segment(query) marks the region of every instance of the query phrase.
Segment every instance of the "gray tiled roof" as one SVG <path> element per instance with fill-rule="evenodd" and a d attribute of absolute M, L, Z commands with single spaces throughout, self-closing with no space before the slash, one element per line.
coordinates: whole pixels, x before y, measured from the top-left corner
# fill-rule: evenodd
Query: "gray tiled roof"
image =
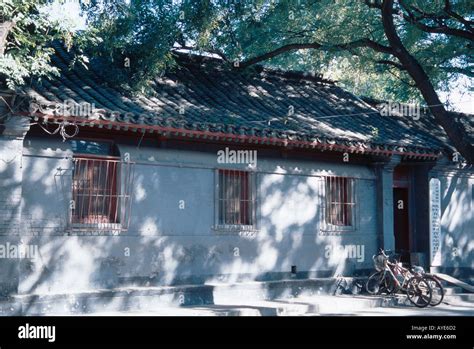
<path fill-rule="evenodd" d="M 443 141 L 410 127 L 391 117 L 381 116 L 375 108 L 334 84 L 311 75 L 293 72 L 288 73 L 260 68 L 238 71 L 228 67 L 217 59 L 179 54 L 176 68 L 155 80 L 154 95 L 131 97 L 117 89 L 106 85 L 94 66 L 87 70 L 77 64 L 73 70 L 68 68 L 72 57 L 59 45 L 55 45 L 57 53 L 53 58 L 53 64 L 61 69 L 61 75 L 26 90 L 29 96 L 43 106 L 71 99 L 78 103 L 84 102 L 93 103 L 99 111 L 98 118 L 112 129 L 125 125 L 146 127 L 148 132 L 165 132 L 169 129 L 183 131 L 182 136 L 197 130 L 208 136 L 225 134 L 245 137 L 256 142 L 260 139 L 278 140 L 298 144 L 311 143 L 330 147 L 336 145 L 355 147 L 369 151 L 391 151 L 404 153 L 437 154 L 444 148 Z M 57 112 L 48 113 L 48 108 L 42 108 L 43 113 L 58 117 Z"/>
<path fill-rule="evenodd" d="M 421 108 L 421 114 L 416 118 L 401 114 L 394 114 L 393 119 L 398 123 L 405 127 L 416 130 L 420 137 L 435 138 L 443 143 L 444 146 L 451 151 L 455 151 L 455 148 L 445 131 L 436 121 L 434 117 L 427 108 Z M 474 114 L 469 114 L 457 112 L 450 112 L 450 116 L 453 118 L 453 122 L 456 122 L 465 129 L 465 133 L 471 144 L 474 144 Z M 379 109 L 381 105 L 385 102 L 368 98 L 362 98 L 371 105 Z"/>

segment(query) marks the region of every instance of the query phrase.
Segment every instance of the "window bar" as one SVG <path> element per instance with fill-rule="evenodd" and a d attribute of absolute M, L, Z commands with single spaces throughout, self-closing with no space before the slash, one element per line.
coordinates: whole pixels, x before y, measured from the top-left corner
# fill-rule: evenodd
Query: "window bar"
<path fill-rule="evenodd" d="M 330 183 L 331 179 L 332 178 L 328 177 L 325 182 L 326 182 L 326 206 L 328 210 L 327 211 L 327 222 L 329 223 L 331 222 L 330 218 L 331 212 L 331 202 L 330 187 Z"/>
<path fill-rule="evenodd" d="M 226 188 L 225 195 L 225 207 L 226 205 L 225 212 L 225 219 L 224 224 L 228 224 L 230 219 L 230 208 L 231 202 L 229 199 L 229 179 L 228 170 L 227 170 L 223 173 L 225 173 L 224 178 Z"/>
<path fill-rule="evenodd" d="M 230 181 L 231 179 L 231 198 L 232 208 L 231 212 L 232 220 L 232 225 L 235 225 L 236 223 L 236 199 L 235 201 L 236 192 L 235 170 L 231 170 Z"/>
<path fill-rule="evenodd" d="M 239 202 L 240 220 L 240 224 L 244 225 L 246 224 L 245 217 L 245 190 L 246 190 L 245 185 L 245 179 L 243 171 L 239 172 L 239 177 L 241 177 L 241 179 L 239 182 L 241 189 L 241 190 L 238 197 L 239 197 Z"/>
<path fill-rule="evenodd" d="M 125 188 L 129 188 L 132 182 L 132 169 L 129 162 L 125 163 L 118 162 L 115 163 L 114 174 L 113 176 L 117 177 L 116 181 L 112 183 L 112 188 L 115 199 L 113 202 L 113 209 L 115 213 L 115 216 L 119 215 L 119 217 L 114 219 L 114 223 L 119 223 L 123 226 L 123 222 L 128 222 L 130 218 L 131 206 L 129 207 L 131 200 L 131 195 L 129 191 L 125 191 Z M 113 183 L 118 183 L 114 187 Z"/>
<path fill-rule="evenodd" d="M 89 219 L 87 215 L 91 210 L 91 206 L 93 191 L 92 192 L 93 182 L 93 176 L 91 176 L 91 169 L 93 172 L 93 160 L 89 163 L 90 162 L 86 162 L 86 164 L 90 165 L 86 174 L 87 181 L 90 182 L 86 185 L 88 185 L 88 205 L 86 206 L 87 208 L 85 219 L 86 221 Z"/>
<path fill-rule="evenodd" d="M 334 208 L 333 199 L 333 191 L 332 193 L 333 188 L 332 181 L 333 183 L 333 178 L 331 177 L 329 177 L 329 185 L 328 189 L 329 189 L 328 193 L 329 215 L 329 219 L 328 221 L 331 225 L 333 221 Z"/>
<path fill-rule="evenodd" d="M 92 177 L 90 174 L 91 170 L 93 170 L 93 163 L 92 161 L 90 162 L 85 162 L 85 165 L 86 163 L 88 169 L 86 173 L 86 186 L 87 194 L 86 199 L 87 201 L 85 205 L 85 211 L 83 214 L 85 222 L 85 223 L 89 223 L 87 221 L 87 215 L 91 208 L 91 200 L 93 192 L 92 191 L 92 185 L 93 185 L 92 181 Z"/>
<path fill-rule="evenodd" d="M 346 179 L 346 189 L 345 187 L 346 195 L 345 201 L 346 203 L 345 222 L 346 224 L 345 225 L 349 226 L 351 225 L 350 216 L 350 206 L 351 208 L 350 194 L 349 194 L 351 186 L 351 179 Z"/>
<path fill-rule="evenodd" d="M 113 223 L 119 224 L 122 229 L 125 221 L 127 225 L 130 215 L 131 206 L 129 207 L 128 205 L 131 199 L 130 192 L 126 191 L 126 188 L 129 188 L 131 184 L 131 178 L 132 174 L 131 172 L 130 163 L 128 162 L 124 164 L 121 162 L 116 162 L 115 164 L 113 177 L 114 175 L 117 179 L 114 183 L 113 181 L 111 187 L 112 194 L 115 199 L 111 202 L 115 216 Z"/>
<path fill-rule="evenodd" d="M 341 191 L 342 195 L 341 199 L 341 203 L 342 211 L 341 209 L 342 217 L 342 222 L 341 220 L 342 225 L 345 225 L 345 212 L 347 205 L 346 206 L 345 196 L 346 180 L 345 178 L 341 178 Z"/>
<path fill-rule="evenodd" d="M 73 159 L 72 181 L 72 186 L 73 190 L 72 194 L 73 206 L 71 207 L 70 218 L 69 218 L 71 223 L 73 223 L 75 219 L 76 218 L 74 218 L 77 212 L 77 202 L 78 204 L 77 196 L 77 192 L 76 175 L 75 175 L 77 170 L 76 167 L 77 167 L 75 159 Z"/>
<path fill-rule="evenodd" d="M 72 181 L 72 186 L 73 190 L 72 194 L 73 206 L 69 208 L 71 208 L 70 218 L 70 222 L 73 223 L 75 220 L 75 216 L 77 213 L 77 206 L 78 202 L 77 197 L 77 185 L 76 180 L 77 162 L 74 158 L 73 160 L 73 164 Z"/>
<path fill-rule="evenodd" d="M 343 224 L 344 220 L 344 200 L 343 196 L 344 192 L 344 178 L 340 177 L 339 180 L 339 189 L 338 187 L 340 194 L 339 204 L 340 208 L 340 216 L 339 225 L 345 225 Z"/>
<path fill-rule="evenodd" d="M 238 185 L 237 181 L 237 177 L 238 175 L 235 170 L 232 170 L 231 180 L 232 186 L 232 195 L 233 209 L 232 216 L 233 220 L 232 221 L 233 225 L 234 225 L 238 224 L 238 220 L 237 199 Z"/>
<path fill-rule="evenodd" d="M 238 190 L 236 194 L 236 201 L 238 213 L 237 214 L 237 224 L 241 224 L 240 225 L 244 224 L 243 218 L 242 205 L 242 194 L 244 190 L 243 176 L 242 171 L 237 171 L 237 175 L 236 178 Z"/>
<path fill-rule="evenodd" d="M 342 180 L 338 177 L 334 177 L 335 181 L 336 197 L 336 225 L 340 225 L 341 223 L 341 189 L 340 180 Z"/>
<path fill-rule="evenodd" d="M 334 177 L 332 179 L 333 184 L 332 182 L 333 188 L 332 187 L 333 194 L 333 198 L 332 198 L 334 210 L 333 224 L 337 224 L 337 214 L 338 216 L 337 209 L 337 179 L 338 178 Z"/>
<path fill-rule="evenodd" d="M 111 223 L 115 223 L 112 220 L 111 211 L 113 204 L 114 198 L 112 190 L 111 191 L 112 181 L 113 169 L 115 162 L 111 161 L 107 161 L 107 165 L 105 166 L 105 170 L 106 176 L 104 184 L 104 198 L 103 215 L 105 216 L 105 220 L 109 223 L 108 226 L 112 227 Z"/>
<path fill-rule="evenodd" d="M 339 225 L 339 218 L 340 214 L 339 209 L 339 184 L 339 179 L 338 177 L 334 177 L 335 185 L 334 187 L 335 191 L 335 203 L 336 211 L 335 224 L 338 225 Z"/>
<path fill-rule="evenodd" d="M 100 223 L 99 213 L 99 207 L 97 204 L 97 199 L 100 194 L 99 188 L 100 186 L 99 182 L 100 178 L 100 164 L 96 163 L 96 160 L 94 160 L 93 173 L 92 173 L 94 185 L 93 186 L 93 191 L 94 195 L 92 199 L 93 201 L 92 207 L 93 215 L 93 220 L 95 224 L 96 225 Z"/>
<path fill-rule="evenodd" d="M 239 191 L 237 196 L 239 201 L 239 220 L 240 220 L 239 224 L 244 224 L 246 223 L 245 218 L 245 185 L 244 180 L 245 182 L 244 174 L 241 170 L 240 172 L 238 172 L 240 191 Z"/>
<path fill-rule="evenodd" d="M 331 202 L 330 187 L 331 177 L 327 178 L 326 179 L 326 206 L 328 210 L 327 211 L 327 222 L 330 223 L 331 221 L 330 217 L 331 215 L 331 206 L 332 208 Z"/>
<path fill-rule="evenodd" d="M 235 225 L 236 223 L 236 185 L 235 174 L 236 176 L 235 170 L 231 170 L 231 176 L 230 174 L 231 184 L 231 193 L 232 211 L 231 209 L 232 215 L 232 225 Z"/>
<path fill-rule="evenodd" d="M 116 167 L 116 173 L 115 175 L 117 179 L 111 188 L 111 193 L 115 199 L 113 202 L 115 215 L 119 217 L 112 222 L 117 223 L 128 222 L 130 212 L 128 209 L 128 216 L 127 213 L 127 209 L 130 198 L 129 192 L 131 185 L 132 176 L 130 164 L 128 162 L 124 164 L 120 162 L 116 162 L 115 169 Z M 123 178 L 125 182 L 122 181 L 122 177 Z"/>
<path fill-rule="evenodd" d="M 326 178 L 327 199 L 326 197 L 327 202 L 326 206 L 328 207 L 328 223 L 331 223 L 332 221 L 331 214 L 332 216 L 332 195 L 331 191 L 332 187 L 331 185 L 332 177 L 329 177 L 329 182 Z"/>
<path fill-rule="evenodd" d="M 345 183 L 345 179 L 341 177 L 340 180 L 340 187 L 341 197 L 340 201 L 341 213 L 341 219 L 340 224 L 344 226 L 344 216 L 345 208 L 344 193 Z"/>
<path fill-rule="evenodd" d="M 247 197 L 248 203 L 247 207 L 248 225 L 251 226 L 253 225 L 252 208 L 252 198 L 253 194 L 252 177 L 252 173 L 248 173 L 247 176 Z"/>
<path fill-rule="evenodd" d="M 347 226 L 347 206 L 348 208 L 347 201 L 347 197 L 348 183 L 347 179 L 344 179 L 343 193 L 344 193 L 343 201 L 344 205 L 343 218 L 343 225 L 346 226 Z"/>
<path fill-rule="evenodd" d="M 222 208 L 223 212 L 222 219 L 222 224 L 224 224 L 224 226 L 227 222 L 227 208 L 228 210 L 227 201 L 227 184 L 226 182 L 227 180 L 225 171 L 222 171 L 221 175 L 222 175 L 223 190 L 222 193 L 222 204 L 223 204 Z"/>
<path fill-rule="evenodd" d="M 94 187 L 95 193 L 95 197 L 94 208 L 96 212 L 95 216 L 96 224 L 101 224 L 103 220 L 102 221 L 101 214 L 101 209 L 99 204 L 99 200 L 101 193 L 101 183 L 102 167 L 102 163 L 100 162 L 99 161 L 95 167 L 97 172 L 98 172 L 96 182 L 96 186 Z"/>
<path fill-rule="evenodd" d="M 243 181 L 243 191 L 244 197 L 242 210 L 243 214 L 243 224 L 245 225 L 249 225 L 249 217 L 248 213 L 249 197 L 248 198 L 249 193 L 248 180 L 249 180 L 248 175 L 248 173 L 244 172 L 242 173 Z"/>
<path fill-rule="evenodd" d="M 331 202 L 330 200 L 331 206 L 331 218 L 330 220 L 331 224 L 334 224 L 336 213 L 334 201 L 335 201 L 334 182 L 334 177 L 331 177 L 329 184 L 330 185 L 331 197 Z"/>
<path fill-rule="evenodd" d="M 234 192 L 233 194 L 235 211 L 234 215 L 234 219 L 235 225 L 237 225 L 241 222 L 239 222 L 240 219 L 239 214 L 240 216 L 239 208 L 240 202 L 239 198 L 240 194 L 239 171 L 234 170 L 234 174 L 233 178 L 234 184 Z"/>
<path fill-rule="evenodd" d="M 344 225 L 344 209 L 345 205 L 344 200 L 344 178 L 340 177 L 340 183 L 339 187 L 340 195 L 340 219 L 339 223 L 340 225 Z"/>
<path fill-rule="evenodd" d="M 356 182 L 352 178 L 349 180 L 350 186 L 348 189 L 349 193 L 349 198 L 348 200 L 350 204 L 349 207 L 350 207 L 349 212 L 349 222 L 352 227 L 354 224 L 354 191 L 354 183 Z"/>
<path fill-rule="evenodd" d="M 104 176 L 102 183 L 101 181 L 102 188 L 102 190 L 101 188 L 103 194 L 101 199 L 101 213 L 103 217 L 103 221 L 107 223 L 107 228 L 110 228 L 110 219 L 108 215 L 107 217 L 107 202 L 111 202 L 110 201 L 111 196 L 108 190 L 107 184 L 108 180 L 108 168 L 110 161 L 106 161 L 101 164 L 103 168 Z"/>
<path fill-rule="evenodd" d="M 97 176 L 95 175 L 96 169 L 96 167 L 95 160 L 92 160 L 92 164 L 90 173 L 89 174 L 91 181 L 90 189 L 91 193 L 89 197 L 90 201 L 90 206 L 89 204 L 88 212 L 86 212 L 88 223 L 96 223 L 96 218 L 94 217 L 94 213 L 96 209 L 96 207 L 94 207 L 94 200 L 96 196 L 96 182 Z"/>
<path fill-rule="evenodd" d="M 225 206 L 224 211 L 225 209 L 224 219 L 224 223 L 225 225 L 228 224 L 229 216 L 229 209 L 230 205 L 229 198 L 229 185 L 228 180 L 229 182 L 228 173 L 226 169 L 224 172 L 224 177 L 223 179 L 225 184 L 224 201 Z"/>
<path fill-rule="evenodd" d="M 217 220 L 218 224 L 222 224 L 223 212 L 223 186 L 222 175 L 221 171 L 218 170 L 217 172 L 218 178 L 217 177 L 218 183 L 218 203 L 219 203 Z"/>
<path fill-rule="evenodd" d="M 332 199 L 333 211 L 332 224 L 337 224 L 337 179 L 334 177 L 332 177 Z"/>
<path fill-rule="evenodd" d="M 237 181 L 238 189 L 236 197 L 236 201 L 238 212 L 237 216 L 238 220 L 238 224 L 243 225 L 241 224 L 245 224 L 244 217 L 244 215 L 242 211 L 242 195 L 245 191 L 245 187 L 243 181 L 244 180 L 243 173 L 242 171 L 237 171 Z"/>
<path fill-rule="evenodd" d="M 225 180 L 224 172 L 220 172 L 222 188 L 221 189 L 221 200 L 222 208 L 221 206 L 222 211 L 221 218 L 221 224 L 225 225 L 225 220 L 226 214 L 225 209 L 226 211 L 226 201 L 225 203 L 226 194 L 225 189 L 226 191 Z"/>
<path fill-rule="evenodd" d="M 128 177 L 129 177 L 129 181 L 127 183 L 127 192 L 125 192 L 129 195 L 127 197 L 128 203 L 128 207 L 127 205 L 128 213 L 127 226 L 128 228 L 131 216 L 131 206 L 132 200 L 131 189 L 134 182 L 134 176 L 135 174 L 134 169 L 130 163 L 128 161 L 127 166 L 127 168 L 130 174 Z"/>
<path fill-rule="evenodd" d="M 244 209 L 245 215 L 244 220 L 245 218 L 245 224 L 249 226 L 251 225 L 251 213 L 250 209 L 251 205 L 251 174 L 249 173 L 245 173 L 245 204 Z"/>
<path fill-rule="evenodd" d="M 113 162 L 114 166 L 113 168 L 114 170 L 112 176 L 111 189 L 112 187 L 113 191 L 111 194 L 116 195 L 117 193 L 117 183 L 118 181 L 119 183 L 120 179 L 118 172 L 118 162 Z M 113 219 L 112 221 L 113 223 L 117 223 L 118 219 L 117 220 L 118 213 L 118 209 L 119 205 L 117 196 L 115 196 L 115 200 L 111 202 L 114 204 L 112 209 L 114 213 Z"/>
<path fill-rule="evenodd" d="M 80 164 L 78 160 L 79 159 L 74 159 L 74 175 L 73 182 L 75 187 L 76 193 L 75 191 L 76 200 L 74 203 L 74 214 L 72 217 L 72 222 L 76 222 L 79 220 L 82 203 L 80 197 L 80 187 L 79 178 L 78 174 L 80 170 Z"/>
<path fill-rule="evenodd" d="M 230 224 L 235 226 L 236 222 L 236 209 L 235 194 L 236 190 L 235 177 L 235 171 L 233 170 L 229 170 L 229 177 L 230 185 L 229 190 L 230 198 L 229 196 L 230 202 L 230 211 L 231 219 Z"/>
<path fill-rule="evenodd" d="M 84 168 L 81 168 L 85 165 L 78 159 L 77 161 L 76 159 L 77 171 L 77 175 L 76 179 L 77 187 L 78 192 L 77 193 L 79 202 L 76 203 L 76 206 L 80 206 L 77 211 L 76 220 L 78 223 L 82 223 L 81 219 L 84 208 L 85 201 L 83 196 L 84 188 L 84 184 L 83 177 L 82 173 L 84 172 Z"/>
<path fill-rule="evenodd" d="M 87 184 L 88 182 L 88 176 L 87 176 L 89 168 L 89 164 L 85 161 L 79 160 L 81 171 L 80 176 L 78 180 L 80 185 L 81 191 L 80 189 L 81 201 L 81 210 L 79 213 L 78 220 L 80 224 L 84 223 L 84 213 L 87 209 L 87 200 L 86 202 L 87 197 L 86 196 L 89 189 Z"/>
<path fill-rule="evenodd" d="M 336 181 L 335 177 L 331 177 L 331 200 L 332 212 L 331 223 L 334 224 L 336 223 L 337 215 L 337 207 L 336 203 L 335 203 L 337 199 L 336 196 L 336 187 L 335 183 Z"/>
<path fill-rule="evenodd" d="M 103 223 L 107 223 L 106 226 L 108 230 L 110 227 L 110 222 L 111 224 L 109 217 L 107 217 L 107 212 L 105 198 L 107 197 L 110 203 L 111 197 L 111 196 L 107 189 L 107 166 L 109 162 L 109 161 L 105 162 L 102 162 L 101 165 L 103 176 L 103 178 L 101 175 L 101 181 L 100 183 L 101 187 L 100 189 L 102 193 L 102 197 L 100 199 L 99 197 L 100 203 L 100 211 L 102 218 L 103 216 L 102 221 Z"/>
<path fill-rule="evenodd" d="M 254 173 L 249 173 L 249 198 L 250 202 L 249 209 L 249 216 L 250 220 L 249 222 L 251 226 L 254 226 L 255 219 L 254 218 L 254 207 L 257 207 L 254 203 L 255 198 L 254 197 L 256 194 L 255 176 Z"/>
<path fill-rule="evenodd" d="M 349 183 L 349 179 L 346 178 L 345 180 L 344 193 L 345 193 L 344 200 L 344 204 L 345 208 L 344 213 L 344 225 L 347 226 L 349 225 L 348 210 L 350 203 L 349 205 L 348 197 Z"/>
<path fill-rule="evenodd" d="M 228 216 L 229 204 L 230 204 L 228 201 L 228 181 L 227 170 L 224 170 L 223 172 L 224 192 L 224 218 L 223 222 L 225 226 L 228 222 Z"/>
<path fill-rule="evenodd" d="M 87 182 L 88 164 L 80 159 L 78 159 L 78 167 L 80 170 L 78 180 L 80 191 L 79 189 L 79 194 L 81 197 L 81 208 L 79 212 L 79 214 L 77 218 L 78 219 L 78 223 L 84 223 L 84 211 L 85 211 L 87 207 L 86 198 L 85 196 L 88 189 L 86 188 Z"/>

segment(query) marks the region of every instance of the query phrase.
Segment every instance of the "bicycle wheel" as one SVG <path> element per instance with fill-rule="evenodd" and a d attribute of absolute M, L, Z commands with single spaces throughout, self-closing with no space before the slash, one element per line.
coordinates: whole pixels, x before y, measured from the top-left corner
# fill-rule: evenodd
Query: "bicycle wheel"
<path fill-rule="evenodd" d="M 383 271 L 378 271 L 369 276 L 366 285 L 366 289 L 368 293 L 373 295 L 380 294 L 385 294 L 383 293 L 389 294 L 393 292 L 392 282 L 390 282 L 390 278 L 389 274 Z"/>
<path fill-rule="evenodd" d="M 408 280 L 406 289 L 406 293 L 410 302 L 417 307 L 423 308 L 428 306 L 430 304 L 432 297 L 432 291 L 427 281 L 421 277 L 415 276 Z"/>
<path fill-rule="evenodd" d="M 378 271 L 370 275 L 366 283 L 366 290 L 369 294 L 374 295 L 378 294 L 383 277 L 384 276 L 382 271 Z"/>
<path fill-rule="evenodd" d="M 428 283 L 432 291 L 432 298 L 430 304 L 432 306 L 436 306 L 440 304 L 443 301 L 444 297 L 444 289 L 439 280 L 432 276 L 426 275 L 422 276 Z"/>

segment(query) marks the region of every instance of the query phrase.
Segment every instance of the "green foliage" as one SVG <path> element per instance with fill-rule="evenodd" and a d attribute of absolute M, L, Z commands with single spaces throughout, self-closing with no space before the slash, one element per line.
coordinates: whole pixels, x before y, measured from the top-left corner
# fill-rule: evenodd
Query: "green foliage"
<path fill-rule="evenodd" d="M 385 53 L 376 52 L 367 46 L 343 50 L 335 48 L 339 45 L 365 38 L 387 45 L 382 25 L 380 11 L 370 7 L 363 1 L 341 0 L 261 0 L 245 1 L 211 0 L 192 1 L 142 0 L 118 1 L 97 0 L 84 7 L 89 16 L 91 27 L 103 41 L 93 51 L 93 55 L 105 59 L 104 63 L 114 68 L 108 71 L 120 82 L 134 89 L 148 86 L 154 76 L 174 63 L 170 52 L 173 47 L 191 47 L 195 50 L 216 53 L 231 61 L 242 61 L 269 52 L 286 44 L 318 42 L 323 46 L 319 49 L 292 51 L 262 62 L 276 68 L 323 72 L 327 77 L 335 79 L 355 93 L 383 99 L 394 99 L 405 101 L 420 99 L 420 95 L 407 74 L 392 65 L 376 63 L 394 58 Z M 401 13 L 396 15 L 396 22 L 399 34 L 410 53 L 415 56 L 429 75 L 432 83 L 439 90 L 447 90 L 449 81 L 457 80 L 462 74 L 472 77 L 472 44 L 463 39 L 419 30 L 417 26 L 402 19 L 403 8 L 395 8 Z M 443 15 L 443 0 L 405 0 L 406 6 L 415 6 L 430 15 Z M 473 19 L 473 3 L 466 0 L 451 0 L 452 10 L 466 18 Z M 456 28 L 462 28 L 462 23 L 447 17 L 441 24 Z M 440 24 L 428 16 L 424 24 Z M 130 67 L 124 69 L 124 59 L 130 58 Z"/>
<path fill-rule="evenodd" d="M 25 84 L 27 80 L 33 77 L 42 77 L 58 73 L 57 68 L 50 65 L 50 58 L 54 51 L 49 45 L 54 40 L 60 39 L 66 42 L 71 42 L 72 34 L 58 23 L 50 20 L 47 14 L 41 11 L 41 7 L 52 2 L 48 0 L 2 0 L 0 3 L 0 22 L 10 21 L 14 24 L 7 37 L 4 55 L 0 56 L 0 84 L 14 90 L 18 86 Z"/>
<path fill-rule="evenodd" d="M 133 1 L 128 6 L 125 1 L 92 1 L 87 5 L 82 6 L 89 15 L 89 30 L 85 35 L 93 36 L 97 35 L 99 39 L 94 46 L 89 46 L 87 52 L 96 67 L 104 67 L 100 70 L 107 81 L 120 85 L 133 91 L 144 90 L 149 86 L 149 82 L 174 62 L 170 51 L 180 30 L 176 25 L 179 13 L 177 8 L 172 1 L 154 1 L 150 0 Z"/>

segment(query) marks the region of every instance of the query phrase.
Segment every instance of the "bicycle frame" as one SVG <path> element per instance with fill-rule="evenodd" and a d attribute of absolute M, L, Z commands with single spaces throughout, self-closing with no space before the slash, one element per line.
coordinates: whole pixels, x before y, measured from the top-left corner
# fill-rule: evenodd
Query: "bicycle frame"
<path fill-rule="evenodd" d="M 406 285 L 409 279 L 416 275 L 409 270 L 410 269 L 405 268 L 397 263 L 395 262 L 391 262 L 387 260 L 384 270 L 383 278 L 385 278 L 386 274 L 388 273 L 394 281 L 397 288 L 403 291 L 406 291 Z M 401 284 L 396 275 L 397 274 L 401 274 L 404 278 L 402 283 Z M 382 251 L 383 255 L 388 258 L 388 257 L 382 249 Z"/>

